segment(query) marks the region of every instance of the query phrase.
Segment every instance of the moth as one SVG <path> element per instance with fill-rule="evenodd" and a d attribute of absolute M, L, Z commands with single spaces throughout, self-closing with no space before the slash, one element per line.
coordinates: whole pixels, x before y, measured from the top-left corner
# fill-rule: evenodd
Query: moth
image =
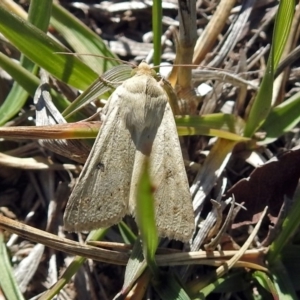
<path fill-rule="evenodd" d="M 191 238 L 194 230 L 194 215 L 187 177 L 184 165 L 174 117 L 168 101 L 168 97 L 161 83 L 156 80 L 156 74 L 147 63 L 143 62 L 135 69 L 135 75 L 125 81 L 113 92 L 103 110 L 104 121 L 87 160 L 68 201 L 64 216 L 64 228 L 69 231 L 87 231 L 116 224 L 127 214 L 135 215 L 136 203 L 136 191 L 144 160 L 147 156 L 150 163 L 149 171 L 154 188 L 155 210 L 156 223 L 159 236 L 186 242 Z"/>

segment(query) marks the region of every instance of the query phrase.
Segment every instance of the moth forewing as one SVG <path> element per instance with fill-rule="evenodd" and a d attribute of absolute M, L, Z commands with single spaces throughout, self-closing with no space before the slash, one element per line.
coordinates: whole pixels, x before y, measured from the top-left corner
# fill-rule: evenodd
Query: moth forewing
<path fill-rule="evenodd" d="M 126 129 L 120 115 L 122 110 L 120 108 L 120 99 L 115 92 L 107 103 L 105 119 L 96 139 L 92 149 L 83 169 L 69 199 L 64 216 L 64 226 L 67 231 L 86 231 L 98 228 L 112 225 L 119 222 L 128 211 L 128 202 L 132 168 L 134 160 L 135 149 L 130 134 Z M 122 86 L 116 89 L 122 90 Z"/>
<path fill-rule="evenodd" d="M 150 160 L 150 177 L 152 181 L 154 189 L 155 209 L 156 222 L 159 236 L 179 240 L 185 242 L 189 241 L 194 231 L 194 215 L 187 177 L 183 161 L 181 149 L 174 119 L 171 109 L 167 102 L 161 123 L 153 139 L 151 147 Z M 136 201 L 136 187 L 139 181 L 139 176 L 142 172 L 142 168 L 145 156 L 142 152 L 138 151 L 135 156 L 134 166 L 130 192 L 130 199 L 129 203 L 130 211 L 134 216 Z M 144 130 L 140 143 L 142 145 L 151 143 L 151 131 Z"/>
<path fill-rule="evenodd" d="M 194 231 L 195 225 L 195 220 L 188 180 L 183 160 L 181 148 L 178 136 L 175 122 L 173 114 L 169 105 L 167 105 L 162 123 L 157 133 L 153 146 L 153 150 L 150 157 L 150 175 L 154 180 L 156 188 L 154 194 L 156 201 L 156 215 L 158 230 L 161 236 L 172 238 L 186 242 L 190 240 Z"/>

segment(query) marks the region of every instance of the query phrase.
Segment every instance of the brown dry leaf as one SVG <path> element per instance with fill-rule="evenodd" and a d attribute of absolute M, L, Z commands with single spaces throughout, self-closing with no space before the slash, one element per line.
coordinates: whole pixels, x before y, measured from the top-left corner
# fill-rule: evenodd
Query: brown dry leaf
<path fill-rule="evenodd" d="M 243 203 L 247 210 L 240 210 L 233 224 L 233 229 L 248 224 L 256 224 L 265 206 L 269 207 L 268 213 L 271 222 L 276 223 L 278 214 L 279 212 L 285 196 L 292 198 L 300 176 L 300 149 L 288 151 L 278 157 L 278 161 L 270 161 L 264 165 L 256 168 L 248 178 L 241 180 L 226 192 L 225 199 L 234 195 L 236 203 Z"/>

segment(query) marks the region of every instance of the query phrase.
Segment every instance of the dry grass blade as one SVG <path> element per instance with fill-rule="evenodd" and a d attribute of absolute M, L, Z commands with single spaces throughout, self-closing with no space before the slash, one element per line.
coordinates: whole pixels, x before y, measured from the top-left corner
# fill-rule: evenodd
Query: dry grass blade
<path fill-rule="evenodd" d="M 256 225 L 254 229 L 250 235 L 247 240 L 237 253 L 229 260 L 223 265 L 219 267 L 216 271 L 217 276 L 220 277 L 222 276 L 231 269 L 234 265 L 242 256 L 249 247 L 253 240 L 256 236 L 264 218 L 267 212 L 268 208 L 269 207 L 266 207 L 263 212 L 259 221 Z"/>
<path fill-rule="evenodd" d="M 219 267 L 211 274 L 204 280 L 202 280 L 196 284 L 190 284 L 191 288 L 193 294 L 197 294 L 200 290 L 210 283 L 217 279 L 221 277 L 231 269 L 237 262 L 242 256 L 249 247 L 251 243 L 257 234 L 262 222 L 262 221 L 266 214 L 268 207 L 266 207 L 259 221 L 245 243 L 244 244 L 234 255 L 234 256 L 227 261 Z"/>
<path fill-rule="evenodd" d="M 295 13 L 293 20 L 292 26 L 288 40 L 283 52 L 281 61 L 283 61 L 285 58 L 298 43 L 297 42 L 298 39 L 300 34 L 298 28 L 299 28 L 300 16 L 300 9 L 299 4 L 296 8 Z M 273 90 L 272 105 L 281 103 L 285 90 L 286 83 L 289 78 L 290 72 L 290 68 L 286 68 L 284 72 L 277 77 L 274 82 Z"/>
<path fill-rule="evenodd" d="M 5 230 L 12 232 L 24 238 L 44 245 L 51 248 L 69 253 L 69 254 L 78 255 L 93 259 L 95 260 L 113 264 L 126 265 L 129 258 L 129 253 L 123 250 L 130 250 L 121 244 L 118 246 L 114 243 L 104 243 L 105 247 L 110 248 L 115 248 L 122 251 L 113 251 L 72 241 L 68 239 L 58 237 L 58 236 L 42 231 L 0 215 L 0 227 Z M 237 251 L 203 251 L 180 253 L 175 253 L 157 254 L 156 257 L 157 264 L 160 266 L 167 266 L 197 264 L 203 264 L 215 266 L 221 263 L 217 261 L 224 261 L 231 257 L 237 257 L 237 253 L 239 256 L 235 262 L 239 260 L 247 262 L 256 261 L 256 264 L 252 264 L 254 268 L 264 269 L 264 266 L 258 264 L 264 263 L 262 258 L 265 254 L 267 249 L 265 248 L 259 250 Z M 159 249 L 158 252 L 165 251 L 164 249 Z"/>
<path fill-rule="evenodd" d="M 96 121 L 92 122 L 83 122 L 62 124 L 43 126 L 27 126 L 5 127 L 0 127 L 0 136 L 4 138 L 15 139 L 68 139 L 91 138 L 95 138 L 99 129 L 101 126 L 101 121 Z"/>
<path fill-rule="evenodd" d="M 79 170 L 79 167 L 75 165 L 71 164 L 60 164 L 54 163 L 50 161 L 43 157 L 35 158 L 21 158 L 15 157 L 1 153 L 0 154 L 0 165 L 8 167 L 17 168 L 27 170 L 71 170 L 76 171 L 74 170 Z"/>
<path fill-rule="evenodd" d="M 229 29 L 229 34 L 227 38 L 224 42 L 221 48 L 218 52 L 216 56 L 214 58 L 209 64 L 210 67 L 217 67 L 221 65 L 227 56 L 232 50 L 235 46 L 239 39 L 242 33 L 242 31 L 249 17 L 253 7 L 255 3 L 255 0 L 245 0 L 247 1 L 243 1 L 241 11 L 237 19 L 232 25 Z"/>
<path fill-rule="evenodd" d="M 75 255 L 78 255 L 91 258 L 97 261 L 100 261 L 108 263 L 124 265 L 127 263 L 129 257 L 128 254 L 96 248 L 98 247 L 89 246 L 67 239 L 58 237 L 58 236 L 43 231 L 10 219 L 0 215 L 0 226 L 1 228 L 17 234 L 22 237 L 38 243 L 44 244 L 46 246 Z"/>
<path fill-rule="evenodd" d="M 232 74 L 228 72 L 217 70 L 207 70 L 195 69 L 197 70 L 193 70 L 193 80 L 196 82 L 201 80 L 202 82 L 205 80 L 218 80 L 224 84 L 225 83 L 229 83 L 236 86 L 241 87 L 248 87 L 248 86 L 257 91 L 258 87 L 251 82 L 244 79 L 235 74 Z"/>
<path fill-rule="evenodd" d="M 226 23 L 232 9 L 236 2 L 236 0 L 222 0 L 218 5 L 216 10 L 207 26 L 206 26 L 204 30 L 197 41 L 195 48 L 193 60 L 193 64 L 200 64 L 204 59 L 206 55 L 212 48 L 218 36 L 221 32 Z"/>

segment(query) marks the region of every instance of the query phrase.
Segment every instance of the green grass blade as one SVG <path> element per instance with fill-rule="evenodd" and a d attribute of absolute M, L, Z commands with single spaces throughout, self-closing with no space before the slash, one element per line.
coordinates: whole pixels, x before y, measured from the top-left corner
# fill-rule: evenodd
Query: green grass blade
<path fill-rule="evenodd" d="M 291 130 L 300 122 L 300 92 L 295 94 L 290 98 L 273 109 L 271 111 L 264 123 L 262 125 L 261 129 L 266 132 L 266 136 L 263 143 L 267 142 L 271 142 L 278 138 L 278 137 Z"/>
<path fill-rule="evenodd" d="M 0 236 L 0 271 L 1 269 L 0 276 L 0 286 L 6 298 L 6 299 L 13 300 L 20 300 L 25 298 L 23 296 L 19 289 L 14 277 L 10 263 L 10 262 L 6 248 L 6 246 L 4 242 L 3 234 L 1 231 Z"/>
<path fill-rule="evenodd" d="M 300 246 L 295 243 L 289 243 L 283 250 L 281 254 L 281 261 L 286 269 L 292 282 L 293 286 L 296 291 L 300 291 L 300 259 L 299 261 Z"/>
<path fill-rule="evenodd" d="M 8 95 L 3 103 L 0 108 L 0 126 L 2 126 L 14 116 L 19 112 L 26 102 L 28 98 L 28 93 L 17 83 L 15 81 Z"/>
<path fill-rule="evenodd" d="M 149 268 L 154 276 L 152 279 L 153 286 L 163 300 L 175 299 L 188 300 L 190 299 L 178 280 L 172 273 L 165 274 L 160 272 L 155 261 L 155 254 L 158 244 L 158 237 L 155 219 L 155 201 L 153 195 L 153 190 L 149 173 L 149 164 L 148 160 L 145 160 L 142 169 L 137 189 L 136 218 L 142 241 L 143 252 Z M 138 263 L 139 271 L 143 270 L 141 262 Z"/>
<path fill-rule="evenodd" d="M 151 280 L 154 288 L 159 295 L 162 300 L 190 300 L 189 296 L 186 292 L 177 278 L 170 272 L 166 273 L 162 273 L 159 278 L 159 279 L 160 280 L 155 282 L 155 279 Z"/>
<path fill-rule="evenodd" d="M 215 114 L 210 114 L 202 116 L 190 116 L 176 117 L 175 121 L 177 126 L 178 133 L 180 136 L 191 135 L 200 135 L 216 136 L 227 139 L 231 140 L 240 141 L 248 139 L 242 136 L 244 128 L 244 121 L 239 117 L 233 115 L 220 113 Z"/>
<path fill-rule="evenodd" d="M 273 282 L 272 282 L 270 277 L 265 273 L 261 271 L 256 271 L 252 273 L 252 277 L 266 290 L 271 294 L 278 297 L 278 295 L 275 287 Z"/>
<path fill-rule="evenodd" d="M 244 290 L 244 291 L 249 288 L 250 283 L 245 280 L 244 272 L 240 270 L 236 271 L 235 269 L 235 271 L 226 275 L 226 277 L 222 277 L 207 285 L 205 287 L 201 289 L 200 293 L 195 296 L 196 298 L 203 299 L 213 292 L 216 293 L 222 293 L 239 292 Z"/>
<path fill-rule="evenodd" d="M 60 291 L 71 279 L 78 271 L 79 269 L 83 264 L 86 260 L 86 257 L 76 256 L 60 277 L 58 281 L 39 298 L 39 300 L 49 300 L 53 299 L 56 295 L 58 295 Z M 87 238 L 87 241 L 97 241 L 103 239 L 107 232 L 107 228 L 91 231 Z"/>
<path fill-rule="evenodd" d="M 6 99 L 2 105 L 0 109 L 0 126 L 9 120 L 13 116 L 18 113 L 20 109 L 24 104 L 29 94 L 33 96 L 37 87 L 39 83 L 38 78 L 25 69 L 20 65 L 16 63 L 0 52 L 0 66 L 12 76 L 16 80 L 11 91 Z"/>
<path fill-rule="evenodd" d="M 155 254 L 158 244 L 158 237 L 155 219 L 155 201 L 153 195 L 153 189 L 149 173 L 149 164 L 148 160 L 145 160 L 142 169 L 139 182 L 137 188 L 136 216 L 136 220 L 139 228 L 142 241 L 144 256 L 150 269 L 151 269 L 152 273 L 157 274 L 158 271 L 155 260 Z"/>
<path fill-rule="evenodd" d="M 2 53 L 0 51 L 0 66 L 8 73 L 21 85 L 22 85 L 25 90 L 33 97 L 37 87 L 38 87 L 39 83 L 39 79 L 34 75 L 18 64 L 12 60 Z"/>
<path fill-rule="evenodd" d="M 122 287 L 121 293 L 123 294 L 127 294 L 130 290 L 138 278 L 140 278 L 147 268 L 147 266 L 146 262 L 144 258 L 143 251 L 141 243 L 139 239 L 136 239 L 132 249 L 130 257 L 126 267 L 124 278 L 124 283 Z"/>
<path fill-rule="evenodd" d="M 121 221 L 122 222 L 118 223 L 118 227 L 121 235 L 123 239 L 124 243 L 134 245 L 137 239 L 136 235 L 135 235 L 125 222 Z"/>
<path fill-rule="evenodd" d="M 289 300 L 293 300 L 298 299 L 296 291 L 294 289 L 293 285 L 292 285 L 290 277 L 284 265 L 279 261 L 278 261 L 270 268 L 270 272 L 273 278 L 274 285 L 276 289 L 276 293 L 278 296 L 277 300 L 278 299 Z"/>
<path fill-rule="evenodd" d="M 98 35 L 91 30 L 84 24 L 76 18 L 69 12 L 60 5 L 53 3 L 52 15 L 51 24 L 56 28 L 65 39 L 68 43 L 77 53 L 86 54 L 93 54 L 101 56 L 105 56 L 106 58 L 101 58 L 93 56 L 82 55 L 80 58 L 92 69 L 99 74 L 101 74 L 120 63 L 116 60 L 111 60 L 107 58 L 112 58 L 117 59 L 117 58 L 109 49 Z"/>
<path fill-rule="evenodd" d="M 86 257 L 76 256 L 73 260 L 68 266 L 64 272 L 55 284 L 49 289 L 40 297 L 39 296 L 39 300 L 50 300 L 56 297 L 63 288 L 71 279 L 78 271 L 79 269 L 83 264 L 86 260 Z"/>
<path fill-rule="evenodd" d="M 18 64 L 16 63 L 0 52 L 0 66 L 10 74 L 26 91 L 28 93 L 33 97 L 34 97 L 35 92 L 38 87 L 40 83 L 38 78 Z M 51 93 L 52 99 L 57 108 L 61 111 L 65 109 L 70 103 L 53 89 L 51 89 Z M 7 111 L 4 107 L 1 111 L 0 119 L 3 120 L 7 118 Z M 15 109 L 13 103 L 10 108 L 13 110 Z M 9 105 L 11 104 L 5 101 L 5 105 Z"/>
<path fill-rule="evenodd" d="M 300 217 L 299 219 L 300 211 L 300 197 L 298 196 L 294 201 L 293 205 L 288 215 L 284 221 L 282 227 L 282 228 L 279 234 L 275 240 L 271 245 L 267 256 L 268 262 L 271 264 L 275 263 L 280 257 L 280 255 L 283 249 L 288 243 L 300 226 Z"/>
<path fill-rule="evenodd" d="M 43 32 L 28 22 L 9 12 L 0 6 L 0 32 L 16 47 L 26 56 L 57 78 L 81 90 L 86 88 L 97 78 L 97 74 L 75 56 L 58 54 L 55 52 L 69 52 L 69 50 L 49 37 Z"/>
<path fill-rule="evenodd" d="M 152 14 L 152 19 L 153 37 L 154 51 L 153 62 L 155 66 L 159 65 L 161 61 L 161 47 L 162 27 L 162 1 L 160 0 L 155 0 L 153 1 Z"/>
<path fill-rule="evenodd" d="M 28 92 L 20 85 L 16 82 L 14 82 L 13 86 L 6 98 L 4 102 L 0 108 L 0 126 L 4 124 L 20 111 L 23 106 L 28 98 Z M 52 0 L 43 1 L 42 3 L 38 0 L 32 0 L 30 4 L 29 11 L 28 20 L 37 27 L 46 32 L 49 24 L 51 8 L 52 4 Z M 20 65 L 30 72 L 34 74 L 36 73 L 38 68 L 33 62 L 28 59 L 22 54 L 20 60 Z"/>
<path fill-rule="evenodd" d="M 28 21 L 44 32 L 48 32 L 47 31 L 49 24 L 51 14 L 52 4 L 53 0 L 46 0 L 42 1 L 38 0 L 31 0 L 30 3 L 29 11 L 28 16 Z"/>
<path fill-rule="evenodd" d="M 279 63 L 287 41 L 292 23 L 295 6 L 296 5 L 295 0 L 281 0 L 279 3 L 279 7 L 274 26 L 274 31 L 273 38 L 272 47 L 274 47 L 274 70 L 276 69 Z"/>
<path fill-rule="evenodd" d="M 295 4 L 293 0 L 282 0 L 279 4 L 278 12 L 276 17 L 273 35 L 273 39 L 269 57 L 266 69 L 266 72 L 264 76 L 258 92 L 252 106 L 247 120 L 245 129 L 244 136 L 251 137 L 264 121 L 267 117 L 270 111 L 271 107 L 274 74 L 274 70 L 277 66 L 282 54 L 283 49 L 286 43 L 292 20 Z M 285 35 L 281 36 L 284 31 Z"/>

